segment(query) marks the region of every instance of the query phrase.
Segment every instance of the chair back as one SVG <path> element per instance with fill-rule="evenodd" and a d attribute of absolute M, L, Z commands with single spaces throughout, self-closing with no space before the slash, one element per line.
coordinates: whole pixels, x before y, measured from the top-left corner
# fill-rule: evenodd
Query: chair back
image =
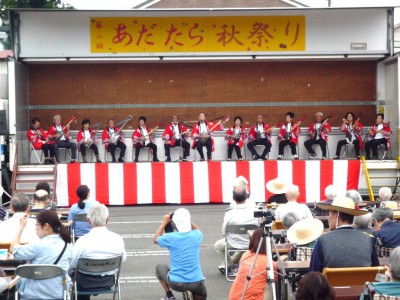
<path fill-rule="evenodd" d="M 82 271 L 85 273 L 92 273 L 96 274 L 101 273 L 114 271 L 114 270 L 119 272 L 122 260 L 122 256 L 117 256 L 113 257 L 101 259 L 85 258 L 79 258 L 78 260 L 77 267 L 77 271 Z"/>
<path fill-rule="evenodd" d="M 383 294 L 382 295 L 378 294 L 375 294 L 372 299 L 375 300 L 400 300 L 400 297 L 396 296 L 391 296 Z"/>
<path fill-rule="evenodd" d="M 23 278 L 35 280 L 41 280 L 54 278 L 60 276 L 62 276 L 64 280 L 65 278 L 65 273 L 63 269 L 59 266 L 55 265 L 47 265 L 45 264 L 41 265 L 37 264 L 33 264 L 29 265 L 24 265 L 18 266 L 15 272 L 15 274 Z"/>
<path fill-rule="evenodd" d="M 89 221 L 87 219 L 87 213 L 78 213 L 80 214 L 76 214 L 73 219 L 74 222 L 78 221 L 81 222 L 85 222 Z"/>
<path fill-rule="evenodd" d="M 376 249 L 378 256 L 378 257 L 382 258 L 386 258 L 390 257 L 391 252 L 396 248 L 389 248 L 381 246 L 377 246 Z"/>
<path fill-rule="evenodd" d="M 380 266 L 376 267 L 362 267 L 340 268 L 323 268 L 323 274 L 328 280 L 332 286 L 342 286 L 363 285 L 367 282 L 374 282 L 377 273 L 384 273 L 387 267 Z"/>
<path fill-rule="evenodd" d="M 247 235 L 248 237 L 248 231 L 250 230 L 254 230 L 258 229 L 258 227 L 257 225 L 249 224 L 246 224 L 242 225 L 226 225 L 225 228 L 225 236 L 226 238 L 228 234 L 232 234 Z"/>

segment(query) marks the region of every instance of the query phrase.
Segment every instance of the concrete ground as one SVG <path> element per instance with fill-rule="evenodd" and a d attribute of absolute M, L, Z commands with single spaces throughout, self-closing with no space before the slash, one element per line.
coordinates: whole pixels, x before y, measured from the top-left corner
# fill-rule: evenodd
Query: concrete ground
<path fill-rule="evenodd" d="M 217 269 L 219 258 L 214 249 L 214 242 L 222 237 L 221 228 L 223 218 L 227 205 L 200 205 L 178 206 L 153 206 L 119 207 L 110 207 L 110 218 L 109 229 L 123 236 L 127 254 L 127 258 L 122 268 L 121 280 L 122 300 L 140 299 L 159 300 L 164 294 L 163 290 L 155 276 L 155 266 L 159 263 L 169 263 L 169 252 L 153 243 L 152 239 L 154 234 L 161 222 L 163 215 L 180 207 L 186 207 L 191 213 L 193 222 L 197 224 L 204 234 L 204 238 L 201 250 L 201 264 L 208 293 L 208 299 L 228 299 L 229 290 L 231 285 Z M 97 300 L 113 298 L 100 295 L 91 299 Z M 181 293 L 175 292 L 175 296 L 178 300 L 183 298 Z"/>

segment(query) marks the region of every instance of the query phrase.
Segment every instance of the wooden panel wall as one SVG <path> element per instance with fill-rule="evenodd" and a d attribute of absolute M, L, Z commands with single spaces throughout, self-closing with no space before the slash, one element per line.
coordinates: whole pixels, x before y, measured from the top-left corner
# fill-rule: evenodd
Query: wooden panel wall
<path fill-rule="evenodd" d="M 310 121 L 315 111 L 321 111 L 325 113 L 335 112 L 336 116 L 331 123 L 337 127 L 346 111 L 351 111 L 357 113 L 362 110 L 366 112 L 362 122 L 370 124 L 374 121 L 375 105 L 360 106 L 356 103 L 376 100 L 376 63 L 363 61 L 319 62 L 268 62 L 252 61 L 250 62 L 196 63 L 175 63 L 165 62 L 161 63 L 87 64 L 59 64 L 29 65 L 29 100 L 32 107 L 30 117 L 37 116 L 41 118 L 44 128 L 50 124 L 52 115 L 59 113 L 66 117 L 76 112 L 80 113 L 81 118 L 90 118 L 93 123 L 100 122 L 104 123 L 109 118 L 120 120 L 131 114 L 136 119 L 141 115 L 147 115 L 149 125 L 168 122 L 172 114 L 179 114 L 183 120 L 196 120 L 199 112 L 206 111 L 210 119 L 225 114 L 242 116 L 244 120 L 253 123 L 256 114 L 263 113 L 267 121 L 271 123 L 282 120 L 286 111 L 293 111 L 298 116 L 308 114 Z M 154 104 L 174 104 L 174 107 L 133 108 L 103 108 L 77 109 L 74 105 L 100 105 L 103 104 Z M 235 107 L 230 104 L 226 107 L 185 107 L 186 104 L 195 104 L 230 103 L 234 105 L 244 103 L 266 103 L 274 106 Z M 43 105 L 68 105 L 67 109 L 41 109 Z M 326 102 L 345 102 L 350 104 L 327 107 Z M 292 107 L 281 106 L 282 102 L 296 103 Z M 300 102 L 312 102 L 313 106 L 302 106 Z M 136 122 L 132 122 L 131 126 L 135 126 Z"/>

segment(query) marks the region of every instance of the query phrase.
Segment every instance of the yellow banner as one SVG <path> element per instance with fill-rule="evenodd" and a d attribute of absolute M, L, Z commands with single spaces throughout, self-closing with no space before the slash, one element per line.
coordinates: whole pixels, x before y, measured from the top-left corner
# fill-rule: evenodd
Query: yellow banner
<path fill-rule="evenodd" d="M 305 51 L 306 29 L 305 16 L 242 16 L 240 17 L 103 17 L 92 17 L 90 21 L 91 47 L 91 53 L 132 53 L 179 52 L 255 52 L 278 51 Z"/>

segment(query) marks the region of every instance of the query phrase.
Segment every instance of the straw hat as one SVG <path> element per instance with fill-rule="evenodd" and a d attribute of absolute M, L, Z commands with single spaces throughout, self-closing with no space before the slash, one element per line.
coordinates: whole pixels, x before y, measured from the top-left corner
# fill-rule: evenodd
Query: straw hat
<path fill-rule="evenodd" d="M 294 224 L 290 228 L 287 232 L 287 237 L 290 242 L 299 245 L 304 245 L 309 243 L 317 239 L 323 232 L 324 226 L 321 220 L 317 219 L 308 218 L 299 221 Z"/>
<path fill-rule="evenodd" d="M 385 203 L 384 201 L 384 206 L 385 208 L 389 208 L 393 210 L 399 210 L 398 205 L 399 204 L 395 201 L 386 201 Z"/>
<path fill-rule="evenodd" d="M 362 210 L 356 209 L 354 201 L 350 198 L 342 196 L 335 197 L 331 204 L 323 203 L 318 203 L 317 206 L 323 210 L 330 211 L 335 211 L 344 213 L 355 216 L 364 215 L 368 213 L 368 211 L 364 211 Z"/>
<path fill-rule="evenodd" d="M 266 185 L 267 190 L 270 192 L 274 194 L 281 194 L 286 193 L 287 188 L 285 183 L 282 179 L 276 178 L 277 179 L 270 180 Z"/>

